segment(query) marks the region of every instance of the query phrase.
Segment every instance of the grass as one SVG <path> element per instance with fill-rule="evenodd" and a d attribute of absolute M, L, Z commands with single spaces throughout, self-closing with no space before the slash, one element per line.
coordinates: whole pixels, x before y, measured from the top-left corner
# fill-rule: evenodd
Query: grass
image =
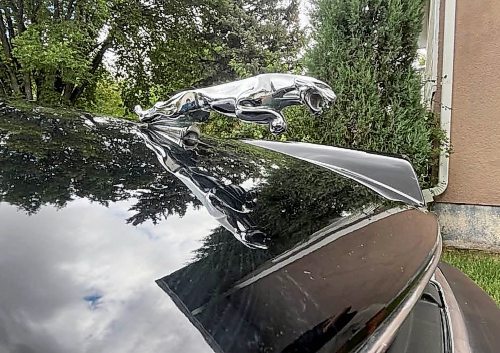
<path fill-rule="evenodd" d="M 500 305 L 500 254 L 496 254 L 478 251 L 461 250 L 451 249 L 446 249 L 443 253 L 442 260 L 454 266 L 462 271 L 484 290 Z"/>

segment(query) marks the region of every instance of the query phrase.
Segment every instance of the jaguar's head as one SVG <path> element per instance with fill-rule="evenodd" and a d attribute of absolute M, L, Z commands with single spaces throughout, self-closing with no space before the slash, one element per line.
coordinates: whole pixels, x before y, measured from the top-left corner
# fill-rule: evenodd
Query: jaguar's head
<path fill-rule="evenodd" d="M 303 104 L 307 106 L 313 114 L 320 114 L 325 109 L 335 102 L 336 96 L 330 86 L 324 82 L 310 77 L 300 76 L 295 80 L 295 84 L 299 92 L 300 98 Z"/>

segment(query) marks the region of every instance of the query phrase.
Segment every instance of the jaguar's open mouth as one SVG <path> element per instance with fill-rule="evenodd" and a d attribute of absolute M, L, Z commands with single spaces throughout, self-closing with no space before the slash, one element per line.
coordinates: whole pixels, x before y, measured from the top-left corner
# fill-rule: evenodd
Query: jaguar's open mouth
<path fill-rule="evenodd" d="M 324 99 L 319 93 L 308 93 L 306 96 L 306 102 L 309 107 L 313 113 L 320 113 L 322 110 L 325 104 Z"/>

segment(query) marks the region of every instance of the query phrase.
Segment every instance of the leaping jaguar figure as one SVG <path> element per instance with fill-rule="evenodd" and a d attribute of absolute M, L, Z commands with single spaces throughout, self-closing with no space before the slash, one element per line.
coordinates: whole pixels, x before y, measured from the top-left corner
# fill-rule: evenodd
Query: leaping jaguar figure
<path fill-rule="evenodd" d="M 287 126 L 281 110 L 288 106 L 304 104 L 314 115 L 319 114 L 336 100 L 336 95 L 326 83 L 311 77 L 289 74 L 274 74 L 263 74 L 241 80 L 205 88 L 181 91 L 166 101 L 157 102 L 151 109 L 144 110 L 139 106 L 135 106 L 135 111 L 139 116 L 142 122 L 153 124 L 162 124 L 174 126 L 191 126 L 194 122 L 207 121 L 211 110 L 225 115 L 238 118 L 244 121 L 262 124 L 268 124 L 271 132 L 275 134 L 279 134 L 285 131 Z"/>

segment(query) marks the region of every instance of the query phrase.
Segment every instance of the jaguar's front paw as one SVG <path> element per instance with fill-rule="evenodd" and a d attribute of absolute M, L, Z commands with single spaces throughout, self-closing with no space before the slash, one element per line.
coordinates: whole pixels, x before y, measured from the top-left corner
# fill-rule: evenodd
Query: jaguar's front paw
<path fill-rule="evenodd" d="M 287 127 L 286 121 L 281 117 L 282 118 L 276 118 L 270 121 L 269 126 L 270 132 L 274 134 L 280 134 L 286 131 Z"/>
<path fill-rule="evenodd" d="M 136 105 L 134 108 L 134 111 L 138 116 L 141 121 L 146 113 L 146 111 L 144 111 L 140 105 Z"/>

